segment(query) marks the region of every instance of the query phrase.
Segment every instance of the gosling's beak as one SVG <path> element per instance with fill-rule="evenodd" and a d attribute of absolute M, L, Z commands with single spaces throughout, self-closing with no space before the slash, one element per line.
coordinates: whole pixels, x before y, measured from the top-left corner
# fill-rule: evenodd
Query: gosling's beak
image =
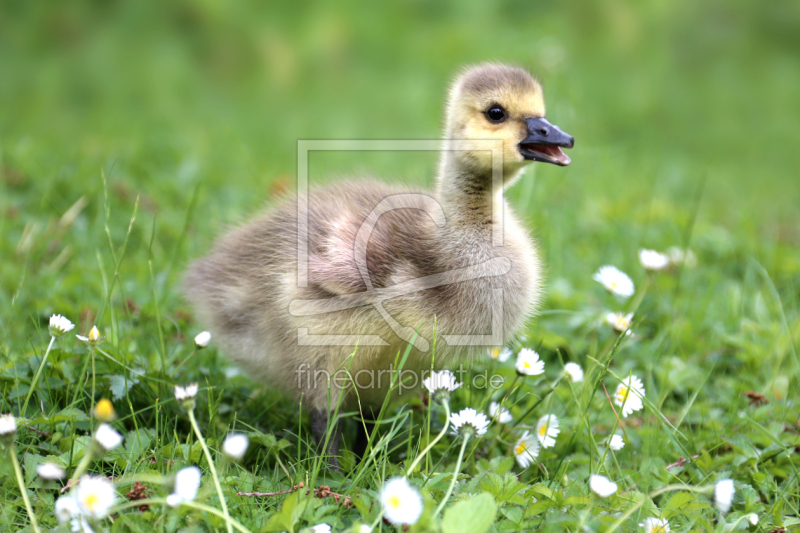
<path fill-rule="evenodd" d="M 519 145 L 519 151 L 526 160 L 539 161 L 564 166 L 571 164 L 571 159 L 560 148 L 570 148 L 574 147 L 574 138 L 550 123 L 544 117 L 539 118 L 530 118 L 526 119 L 528 135 Z"/>

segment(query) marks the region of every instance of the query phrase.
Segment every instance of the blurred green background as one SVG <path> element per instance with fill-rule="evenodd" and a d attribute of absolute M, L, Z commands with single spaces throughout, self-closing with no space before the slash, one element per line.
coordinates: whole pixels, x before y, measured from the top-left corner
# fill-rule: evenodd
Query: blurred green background
<path fill-rule="evenodd" d="M 112 259 L 95 252 L 106 248 L 101 171 L 108 177 L 109 224 L 114 245 L 121 246 L 137 194 L 141 204 L 119 275 L 130 293 L 150 286 L 148 261 L 152 261 L 158 294 L 165 294 L 168 310 L 182 305 L 176 285 L 186 262 L 206 251 L 222 226 L 242 220 L 294 184 L 297 139 L 428 139 L 440 136 L 443 97 L 448 83 L 463 65 L 486 60 L 517 63 L 532 70 L 544 83 L 549 119 L 577 138 L 568 169 L 538 165 L 508 195 L 536 230 L 549 265 L 550 277 L 589 287 L 591 273 L 603 262 L 634 269 L 637 248 L 691 245 L 727 270 L 736 271 L 746 255 L 755 257 L 784 288 L 800 286 L 800 156 L 800 4 L 796 1 L 757 2 L 740 0 L 626 2 L 463 1 L 338 2 L 334 3 L 102 1 L 84 2 L 34 2 L 18 0 L 0 2 L 0 270 L 3 326 L 7 336 L 26 335 L 11 325 L 82 307 L 103 307 L 101 267 L 113 272 Z M 429 185 L 434 173 L 434 154 L 314 154 L 311 179 L 320 182 L 354 171 Z"/>

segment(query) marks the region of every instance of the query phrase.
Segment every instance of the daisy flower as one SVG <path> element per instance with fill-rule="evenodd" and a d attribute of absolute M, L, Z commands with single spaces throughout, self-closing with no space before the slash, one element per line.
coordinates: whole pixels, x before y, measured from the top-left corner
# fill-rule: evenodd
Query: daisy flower
<path fill-rule="evenodd" d="M 759 518 L 757 514 L 755 513 L 749 513 L 751 514 L 747 515 L 747 519 L 750 523 L 750 524 L 754 526 L 758 524 Z"/>
<path fill-rule="evenodd" d="M 540 418 L 537 425 L 537 431 L 536 429 L 537 438 L 543 447 L 546 448 L 553 447 L 556 442 L 556 438 L 560 432 L 558 419 L 555 415 L 549 414 Z"/>
<path fill-rule="evenodd" d="M 496 419 L 499 423 L 504 424 L 510 423 L 514 419 L 510 413 L 507 409 L 502 407 L 496 402 L 491 402 L 489 410 L 490 417 L 494 420 Z"/>
<path fill-rule="evenodd" d="M 203 348 L 207 347 L 211 339 L 211 333 L 207 331 L 203 331 L 197 335 L 194 339 L 195 344 L 197 348 Z"/>
<path fill-rule="evenodd" d="M 57 338 L 62 336 L 73 329 L 75 327 L 73 323 L 65 317 L 55 314 L 50 317 L 49 324 L 49 331 L 51 336 Z"/>
<path fill-rule="evenodd" d="M 102 423 L 98 427 L 93 438 L 105 451 L 109 451 L 115 448 L 121 444 L 123 439 L 123 436 L 106 423 Z"/>
<path fill-rule="evenodd" d="M 176 474 L 173 492 L 166 499 L 167 504 L 173 507 L 177 507 L 183 502 L 188 501 L 192 501 L 196 496 L 200 485 L 201 475 L 200 469 L 195 466 L 190 466 L 182 469 Z"/>
<path fill-rule="evenodd" d="M 629 329 L 633 318 L 633 313 L 624 314 L 622 313 L 615 312 L 606 314 L 606 322 L 616 331 L 620 333 L 626 332 L 629 336 L 631 333 Z"/>
<path fill-rule="evenodd" d="M 188 385 L 185 387 L 175 385 L 174 393 L 177 400 L 180 401 L 189 399 L 193 399 L 196 397 L 198 390 L 198 383 L 194 383 Z"/>
<path fill-rule="evenodd" d="M 689 249 L 684 250 L 678 247 L 671 247 L 667 250 L 667 254 L 671 263 L 676 266 L 680 266 L 682 265 L 688 268 L 696 267 L 697 261 L 695 254 Z"/>
<path fill-rule="evenodd" d="M 94 519 L 101 519 L 106 517 L 114 504 L 116 497 L 113 484 L 105 478 L 94 476 L 84 476 L 78 485 L 76 494 L 77 502 L 82 514 Z"/>
<path fill-rule="evenodd" d="M 631 279 L 624 273 L 615 267 L 608 265 L 602 266 L 593 276 L 593 279 L 602 284 L 607 290 L 616 295 L 627 298 L 633 295 L 635 291 L 634 285 Z"/>
<path fill-rule="evenodd" d="M 644 528 L 645 533 L 666 533 L 670 532 L 670 527 L 668 522 L 666 519 L 650 518 L 645 518 L 643 524 L 639 524 Z"/>
<path fill-rule="evenodd" d="M 735 491 L 734 482 L 730 479 L 724 479 L 716 483 L 714 491 L 714 500 L 716 506 L 722 514 L 727 513 L 731 506 Z"/>
<path fill-rule="evenodd" d="M 325 523 L 321 523 L 311 527 L 310 529 L 315 533 L 331 533 L 331 527 L 329 524 Z"/>
<path fill-rule="evenodd" d="M 456 382 L 456 375 L 448 370 L 443 370 L 440 372 L 431 372 L 431 375 L 422 380 L 422 384 L 431 394 L 435 394 L 440 391 L 444 391 L 449 394 L 461 386 L 461 383 Z"/>
<path fill-rule="evenodd" d="M 414 524 L 419 518 L 423 509 L 423 502 L 420 493 L 414 488 L 409 483 L 405 478 L 396 477 L 391 479 L 386 482 L 380 493 L 380 499 L 382 504 L 384 517 L 391 523 L 395 525 L 408 524 Z"/>
<path fill-rule="evenodd" d="M 0 437 L 10 436 L 16 433 L 17 427 L 15 419 L 11 413 L 0 416 Z"/>
<path fill-rule="evenodd" d="M 518 463 L 522 468 L 526 468 L 533 463 L 539 453 L 540 447 L 539 440 L 527 431 L 525 431 L 515 444 L 513 452 Z"/>
<path fill-rule="evenodd" d="M 577 364 L 573 362 L 565 363 L 564 370 L 565 374 L 567 375 L 572 382 L 578 382 L 582 381 L 584 377 L 584 373 L 581 367 Z"/>
<path fill-rule="evenodd" d="M 494 359 L 502 363 L 507 361 L 510 357 L 512 355 L 512 351 L 507 347 L 499 348 L 496 347 L 489 350 L 489 356 Z"/>
<path fill-rule="evenodd" d="M 55 463 L 47 462 L 38 465 L 36 469 L 38 476 L 46 480 L 56 480 L 64 478 L 66 475 L 65 469 Z"/>
<path fill-rule="evenodd" d="M 471 408 L 465 408 L 459 412 L 451 415 L 450 419 L 453 434 L 471 437 L 475 435 L 479 436 L 485 434 L 489 425 L 489 421 L 485 415 Z"/>
<path fill-rule="evenodd" d="M 622 406 L 622 414 L 624 418 L 632 413 L 643 408 L 643 403 L 642 399 L 645 395 L 645 390 L 641 381 L 637 376 L 631 375 L 619 384 L 614 394 L 614 401 L 618 406 Z"/>
<path fill-rule="evenodd" d="M 659 271 L 664 269 L 670 264 L 670 260 L 669 256 L 653 250 L 645 249 L 639 249 L 639 259 L 641 264 L 646 270 Z"/>
<path fill-rule="evenodd" d="M 544 362 L 540 360 L 539 354 L 530 348 L 524 348 L 519 351 L 516 363 L 516 368 L 519 373 L 523 375 L 538 375 L 544 373 Z"/>
<path fill-rule="evenodd" d="M 625 445 L 624 441 L 622 436 L 618 434 L 614 434 L 607 440 L 607 444 L 609 448 L 613 451 L 618 451 L 622 449 Z"/>
<path fill-rule="evenodd" d="M 372 529 L 370 526 L 365 524 L 361 524 L 358 528 L 358 532 L 361 533 L 372 533 Z"/>
<path fill-rule="evenodd" d="M 101 337 L 98 328 L 94 325 L 87 336 L 77 335 L 76 336 L 78 339 L 90 345 L 95 346 L 101 343 L 105 338 Z"/>
<path fill-rule="evenodd" d="M 602 498 L 606 498 L 614 494 L 618 488 L 617 484 L 611 481 L 605 476 L 592 474 L 590 477 L 589 483 L 590 489 Z"/>
<path fill-rule="evenodd" d="M 56 500 L 54 508 L 54 513 L 58 520 L 62 524 L 80 516 L 80 510 L 77 503 L 72 495 L 67 495 L 61 497 Z"/>
<path fill-rule="evenodd" d="M 230 433 L 223 442 L 223 451 L 225 455 L 234 460 L 241 460 L 244 456 L 249 444 L 248 438 L 245 435 L 236 433 Z"/>

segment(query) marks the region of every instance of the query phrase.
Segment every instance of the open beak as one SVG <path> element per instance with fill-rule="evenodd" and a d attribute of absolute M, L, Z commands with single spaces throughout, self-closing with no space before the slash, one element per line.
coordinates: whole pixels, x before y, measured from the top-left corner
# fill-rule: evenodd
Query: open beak
<path fill-rule="evenodd" d="M 569 165 L 572 161 L 560 148 L 572 148 L 574 144 L 574 138 L 550 123 L 544 117 L 539 118 L 530 118 L 526 119 L 528 135 L 519 145 L 519 151 L 526 160 L 545 162 L 563 166 Z"/>

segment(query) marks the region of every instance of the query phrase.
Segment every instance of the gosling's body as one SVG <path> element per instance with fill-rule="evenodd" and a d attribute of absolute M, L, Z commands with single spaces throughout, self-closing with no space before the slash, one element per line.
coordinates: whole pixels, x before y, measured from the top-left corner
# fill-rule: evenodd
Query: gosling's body
<path fill-rule="evenodd" d="M 275 209 L 220 239 L 211 255 L 192 264 L 187 279 L 187 295 L 225 353 L 259 382 L 286 391 L 312 410 L 312 425 L 319 438 L 329 411 L 341 396 L 344 409 L 378 410 L 383 403 L 396 357 L 409 347 L 409 328 L 419 332 L 403 369 L 419 372 L 468 363 L 474 355 L 510 341 L 536 307 L 541 292 L 541 266 L 534 244 L 508 205 L 502 202 L 502 219 L 496 215 L 494 224 L 502 223 L 502 246 L 493 232 L 493 202 L 530 161 L 570 164 L 558 146 L 572 147 L 573 139 L 545 120 L 541 86 L 524 70 L 497 65 L 482 65 L 466 70 L 455 82 L 449 94 L 445 137 L 435 191 L 421 193 L 371 180 L 348 182 L 311 191 L 299 204 L 308 206 L 307 217 L 307 265 L 298 263 L 298 198 L 289 198 Z M 493 180 L 492 153 L 470 142 L 485 139 L 502 140 L 501 188 Z M 366 335 L 382 339 L 383 345 L 371 345 L 362 339 L 353 358 L 352 345 L 333 345 L 324 335 Z M 356 389 L 345 379 L 326 381 L 344 367 L 355 379 Z M 365 246 L 366 270 L 358 268 Z M 436 323 L 435 362 L 431 348 Z M 464 335 L 485 336 L 464 342 Z"/>

